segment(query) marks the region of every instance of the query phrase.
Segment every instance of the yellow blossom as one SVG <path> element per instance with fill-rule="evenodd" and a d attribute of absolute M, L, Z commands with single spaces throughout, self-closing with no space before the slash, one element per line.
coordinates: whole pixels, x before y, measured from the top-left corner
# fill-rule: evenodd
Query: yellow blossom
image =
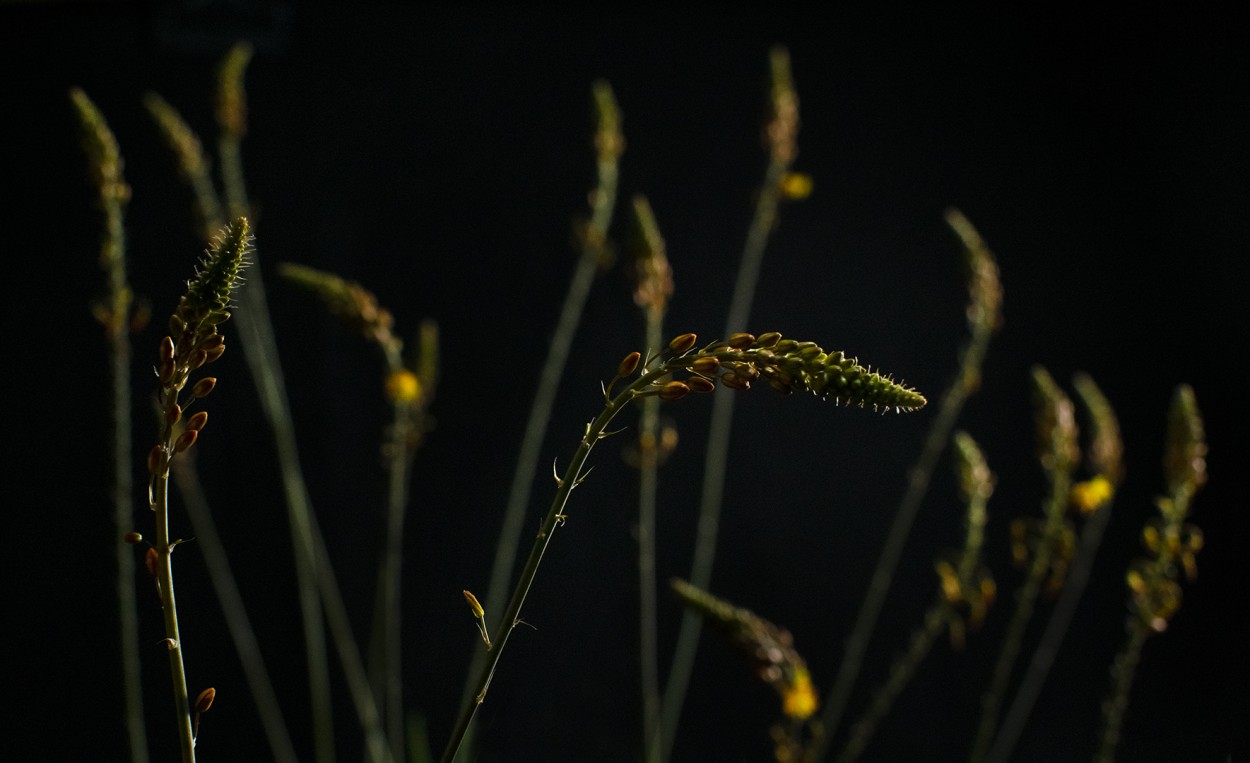
<path fill-rule="evenodd" d="M 421 386 L 416 374 L 404 369 L 391 372 L 386 381 L 386 393 L 389 399 L 398 402 L 412 402 L 419 398 L 421 391 Z"/>
<path fill-rule="evenodd" d="M 1102 475 L 1098 475 L 1087 481 L 1081 482 L 1073 486 L 1071 493 L 1072 502 L 1082 514 L 1092 513 L 1110 501 L 1114 495 L 1114 486 L 1109 479 Z"/>
<path fill-rule="evenodd" d="M 786 716 L 800 720 L 804 720 L 812 716 L 818 708 L 819 704 L 809 673 L 806 669 L 800 668 L 796 671 L 794 679 L 783 688 L 783 712 Z"/>
<path fill-rule="evenodd" d="M 782 175 L 779 185 L 782 196 L 789 200 L 801 200 L 807 198 L 812 192 L 814 184 L 811 176 L 805 173 L 787 172 Z"/>

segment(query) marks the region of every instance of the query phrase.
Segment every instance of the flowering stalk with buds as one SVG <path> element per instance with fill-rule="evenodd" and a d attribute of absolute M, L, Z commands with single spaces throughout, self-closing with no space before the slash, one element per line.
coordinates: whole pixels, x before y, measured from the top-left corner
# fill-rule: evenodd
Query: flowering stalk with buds
<path fill-rule="evenodd" d="M 572 490 L 585 479 L 584 465 L 596 442 L 613 434 L 606 429 L 615 417 L 633 401 L 653 396 L 665 400 L 678 400 L 693 392 L 711 392 L 718 384 L 744 391 L 760 380 L 782 393 L 806 392 L 850 406 L 869 407 L 876 411 L 914 411 L 926 405 L 926 399 L 917 391 L 871 370 L 839 351 L 827 353 L 814 342 L 799 342 L 771 332 L 757 336 L 739 333 L 696 350 L 697 336 L 690 332 L 673 338 L 664 352 L 644 362 L 640 353 L 632 352 L 619 363 L 615 376 L 604 388 L 605 407 L 589 424 L 563 476 L 556 478 L 557 490 L 499 626 L 486 660 L 476 675 L 474 693 L 463 709 L 442 758 L 445 763 L 453 761 L 479 705 L 484 701 L 490 680 L 503 653 L 555 529 L 567 519 L 564 509 Z M 640 374 L 622 391 L 614 394 L 614 387 L 636 373 Z M 663 379 L 678 373 L 683 378 Z"/>
<path fill-rule="evenodd" d="M 208 419 L 207 412 L 201 410 L 185 418 L 191 406 L 214 391 L 215 377 L 202 376 L 184 393 L 194 372 L 221 357 L 226 347 L 217 327 L 229 318 L 230 296 L 240 282 L 240 274 L 253 243 L 247 220 L 241 217 L 223 230 L 207 254 L 170 320 L 170 334 L 160 342 L 158 373 L 161 420 L 159 442 L 148 455 L 150 505 L 155 514 L 156 536 L 148 555 L 156 579 L 162 604 L 172 677 L 183 761 L 193 761 L 195 741 L 185 675 L 173 584 L 172 553 L 181 540 L 171 540 L 168 501 L 169 470 L 172 458 L 194 446 Z"/>

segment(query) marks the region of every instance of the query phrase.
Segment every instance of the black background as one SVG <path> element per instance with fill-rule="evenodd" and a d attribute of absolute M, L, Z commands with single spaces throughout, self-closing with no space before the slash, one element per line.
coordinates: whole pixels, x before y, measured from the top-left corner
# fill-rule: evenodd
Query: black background
<path fill-rule="evenodd" d="M 1122 639 L 1125 571 L 1158 491 L 1165 411 L 1176 383 L 1191 382 L 1208 421 L 1211 481 L 1192 514 L 1207 535 L 1196 581 L 1167 633 L 1147 644 L 1121 746 L 1122 760 L 1232 760 L 1245 753 L 1245 485 L 1235 475 L 1247 452 L 1243 358 L 1247 345 L 1247 29 L 1228 18 L 896 9 L 872 14 L 789 10 L 413 9 L 401 4 L 27 4 L 0 7 L 2 229 L 9 398 L 4 413 L 9 599 L 6 747 L 64 761 L 124 759 L 114 593 L 106 347 L 87 307 L 103 286 L 96 264 L 99 222 L 66 91 L 82 85 L 118 134 L 134 196 L 127 216 L 132 284 L 158 317 L 135 341 L 135 411 L 145 411 L 158 332 L 201 248 L 191 227 L 190 200 L 139 101 L 146 90 L 161 92 L 211 144 L 213 66 L 234 39 L 252 38 L 258 50 L 247 76 L 251 116 L 244 152 L 260 251 L 310 489 L 360 634 L 367 627 L 385 487 L 378 446 L 386 420 L 377 355 L 273 276 L 279 260 L 329 269 L 373 289 L 408 335 L 428 316 L 443 328 L 443 381 L 432 411 L 438 422 L 416 460 L 405 560 L 405 702 L 427 716 L 436 752 L 451 731 L 471 650 L 481 648 L 459 590 L 483 588 L 529 401 L 574 259 L 569 232 L 593 180 L 588 89 L 596 77 L 610 80 L 625 116 L 621 194 L 647 193 L 666 239 L 677 283 L 667 333 L 720 331 L 764 158 L 759 141 L 769 46 L 787 44 L 801 101 L 800 170 L 814 176 L 813 196 L 785 207 L 766 259 L 750 326 L 845 349 L 936 397 L 954 371 L 964 303 L 958 248 L 940 213 L 958 205 L 1000 257 L 1007 319 L 960 425 L 979 439 L 998 478 L 987 551 L 1003 600 L 961 655 L 939 644 L 868 751 L 873 760 L 947 760 L 964 756 L 1020 575 L 1007 563 L 1009 518 L 1036 512 L 1046 484 L 1033 458 L 1028 367 L 1041 362 L 1064 384 L 1077 369 L 1092 373 L 1121 415 L 1129 472 L 1087 594 L 1017 754 L 1019 760 L 1085 760 L 1093 748 L 1109 664 Z M 932 412 L 883 417 L 760 389 L 739 400 L 714 592 L 790 628 L 822 691 L 831 684 L 844 639 Z M 637 760 L 639 731 L 632 474 L 612 439 L 591 455 L 596 471 L 574 498 L 537 581 L 524 616 L 481 711 L 482 760 Z M 310 756 L 301 640 L 280 485 L 241 351 L 223 358 L 199 459 L 220 526 L 302 758 Z M 265 760 L 268 750 L 195 546 L 179 552 L 178 593 L 190 685 L 219 691 L 198 747 L 202 760 Z M 728 648 L 705 637 L 674 756 L 679 760 L 767 760 L 776 699 Z M 619 357 L 640 345 L 641 323 L 620 264 L 595 284 L 543 454 L 566 460 Z M 960 541 L 960 507 L 944 462 L 913 533 L 851 707 L 862 705 L 934 595 L 933 556 Z M 709 400 L 692 398 L 666 407 L 682 440 L 661 474 L 660 579 L 687 574 Z M 140 580 L 149 734 L 157 761 L 176 750 L 158 607 Z M 339 685 L 340 758 L 360 754 L 346 691 Z M 661 596 L 661 655 L 669 654 L 680 612 Z M 536 524 L 551 493 L 540 474 L 530 514 Z M 135 453 L 146 453 L 154 433 L 140 414 Z"/>

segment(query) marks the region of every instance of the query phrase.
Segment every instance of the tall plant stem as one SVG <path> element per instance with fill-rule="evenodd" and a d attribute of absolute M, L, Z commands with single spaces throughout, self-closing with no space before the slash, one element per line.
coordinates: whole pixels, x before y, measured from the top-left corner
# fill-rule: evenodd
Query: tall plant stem
<path fill-rule="evenodd" d="M 642 375 L 623 391 L 607 402 L 602 412 L 587 425 L 585 433 L 563 476 L 559 481 L 555 496 L 533 544 L 529 555 L 482 665 L 477 670 L 472 685 L 473 693 L 465 703 L 442 757 L 443 763 L 450 763 L 454 760 L 478 708 L 485 698 L 492 677 L 513 630 L 520 619 L 521 611 L 553 533 L 564 520 L 564 508 L 571 492 L 584 476 L 583 470 L 587 457 L 598 440 L 606 436 L 605 431 L 612 419 L 646 387 L 672 371 L 667 365 L 662 365 Z"/>
<path fill-rule="evenodd" d="M 620 115 L 610 88 L 605 82 L 599 81 L 592 88 L 600 120 L 595 144 L 599 147 L 596 188 L 590 193 L 591 217 L 582 238 L 581 251 L 554 330 L 528 417 L 510 487 L 486 596 L 486 611 L 497 611 L 503 604 L 516 561 L 526 509 L 529 503 L 544 438 L 573 340 L 596 274 L 603 260 L 604 247 L 616 204 L 620 152 L 624 142 L 619 133 Z M 485 655 L 476 653 L 468 675 L 473 677 L 480 671 Z M 466 683 L 463 700 L 470 698 L 474 690 L 471 683 Z"/>
<path fill-rule="evenodd" d="M 970 337 L 960 352 L 959 368 L 944 393 L 919 455 L 909 474 L 906 490 L 896 510 L 860 608 L 844 647 L 844 653 L 834 683 L 825 699 L 821 720 L 823 734 L 812 744 L 810 760 L 823 760 L 840 726 L 845 710 L 910 532 L 937 465 L 964 405 L 980 384 L 981 370 L 990 341 L 999 324 L 1002 297 L 996 262 L 973 225 L 956 209 L 946 211 L 946 221 L 962 241 L 967 259 L 969 300 L 967 311 Z"/>
<path fill-rule="evenodd" d="M 229 563 L 192 456 L 188 452 L 177 464 L 174 479 L 194 529 L 197 547 L 201 550 L 239 658 L 274 760 L 280 763 L 295 763 L 298 759 L 276 694 Z"/>
<path fill-rule="evenodd" d="M 650 740 L 660 734 L 659 723 L 660 696 L 658 654 L 658 629 L 656 567 L 656 522 L 658 489 L 659 415 L 660 399 L 653 397 L 642 399 L 639 432 L 639 490 L 638 557 L 640 618 L 639 623 L 643 748 L 648 749 Z M 647 310 L 646 348 L 662 347 L 662 315 L 659 311 Z"/>
<path fill-rule="evenodd" d="M 986 761 L 1007 761 L 1023 730 L 1073 618 L 1091 573 L 1095 557 L 1111 513 L 1112 506 L 1109 502 L 1097 510 L 1084 527 L 1074 561 L 1067 575 L 1063 589 L 1019 687 L 987 756 Z"/>
<path fill-rule="evenodd" d="M 166 425 L 157 473 L 153 475 L 152 493 L 156 527 L 156 538 L 153 547 L 156 552 L 156 573 L 161 598 L 166 638 L 165 645 L 168 651 L 182 763 L 193 763 L 195 759 L 195 746 L 183 657 L 183 646 L 179 629 L 173 580 L 172 561 L 173 545 L 170 540 L 168 503 L 169 455 L 172 451 L 172 428 Z M 166 409 L 175 404 L 174 395 L 170 395 L 165 404 Z"/>
<path fill-rule="evenodd" d="M 1054 542 L 1062 528 L 1063 514 L 1070 490 L 1070 473 L 1057 469 L 1052 475 L 1051 493 L 1045 513 L 1046 520 L 1023 586 L 1017 595 L 1016 607 L 1004 638 L 989 688 L 981 698 L 982 714 L 969 760 L 975 763 L 985 760 L 996 730 L 1003 697 L 1005 693 L 1042 585 L 1053 558 Z"/>
<path fill-rule="evenodd" d="M 721 389 L 715 393 L 710 420 L 694 552 L 689 581 L 695 588 L 708 590 L 714 564 L 725 480 L 735 398 L 732 390 Z M 780 182 L 790 162 L 774 160 L 768 165 L 745 243 L 725 326 L 725 337 L 743 330 L 747 324 L 769 235 L 776 223 L 780 197 Z M 649 744 L 647 760 L 667 760 L 671 754 L 674 737 L 692 672 L 703 620 L 698 614 L 687 611 L 683 616 L 665 689 L 659 725 Z"/>

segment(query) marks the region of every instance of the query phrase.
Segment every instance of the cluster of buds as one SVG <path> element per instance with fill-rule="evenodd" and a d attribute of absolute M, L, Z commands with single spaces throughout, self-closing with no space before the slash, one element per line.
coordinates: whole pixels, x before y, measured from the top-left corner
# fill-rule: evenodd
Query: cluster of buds
<path fill-rule="evenodd" d="M 973 438 L 965 432 L 957 432 L 954 437 L 956 461 L 956 473 L 960 481 L 961 493 L 967 505 L 965 546 L 960 552 L 938 560 L 934 566 L 939 577 L 941 601 L 957 615 L 949 619 L 950 637 L 953 648 L 962 648 L 966 628 L 974 630 L 980 627 L 996 595 L 996 585 L 988 570 L 981 563 L 985 526 L 988 518 L 987 503 L 994 489 L 994 478 L 979 447 Z"/>
<path fill-rule="evenodd" d="M 805 662 L 794 648 L 792 635 L 787 631 L 745 609 L 736 607 L 682 580 L 674 579 L 670 585 L 683 604 L 703 617 L 706 622 L 727 637 L 731 644 L 750 659 L 757 677 L 774 687 L 782 698 L 782 713 L 791 719 L 804 720 L 812 716 L 818 708 L 819 702 Z"/>
<path fill-rule="evenodd" d="M 334 274 L 299 265 L 284 263 L 279 267 L 279 273 L 291 282 L 312 292 L 324 303 L 331 314 L 350 329 L 357 332 L 366 339 L 377 344 L 386 352 L 398 351 L 402 343 L 393 333 L 394 319 L 390 311 L 380 306 L 375 295 L 360 284 L 346 280 Z"/>
<path fill-rule="evenodd" d="M 664 399 L 677 399 L 692 391 L 711 392 L 718 383 L 735 390 L 745 390 L 762 381 L 781 393 L 806 392 L 843 404 L 870 407 L 875 411 L 913 411 L 923 407 L 927 401 L 919 392 L 871 370 L 839 351 L 827 352 L 814 342 L 788 339 L 775 331 L 756 336 L 748 333 L 739 333 L 696 350 L 697 335 L 690 333 L 679 335 L 670 342 L 663 368 L 673 371 L 682 370 L 691 374 L 688 378 L 656 385 L 640 394 L 654 394 Z"/>
<path fill-rule="evenodd" d="M 153 448 L 148 457 L 149 472 L 153 477 L 166 475 L 170 457 L 191 448 L 207 421 L 207 412 L 201 411 L 183 421 L 184 408 L 179 398 L 192 373 L 220 358 L 225 352 L 224 336 L 218 332 L 218 326 L 228 319 L 231 294 L 241 281 L 240 272 L 245 265 L 252 246 L 252 236 L 246 218 L 239 218 L 218 236 L 170 319 L 170 334 L 160 342 L 157 372 L 160 385 L 163 420 L 161 442 Z M 215 377 L 202 377 L 191 387 L 189 403 L 205 397 L 217 386 Z M 181 432 L 174 438 L 175 427 L 180 424 Z"/>
<path fill-rule="evenodd" d="M 1148 522 L 1142 533 L 1142 543 L 1151 556 L 1135 562 L 1128 571 L 1126 581 L 1131 593 L 1134 613 L 1138 620 L 1156 632 L 1162 632 L 1181 604 L 1182 594 L 1177 579 L 1180 568 L 1191 582 L 1197 575 L 1196 556 L 1205 543 L 1200 528 L 1185 521 L 1193 495 L 1206 481 L 1206 444 L 1202 419 L 1191 388 L 1183 386 L 1176 391 L 1170 411 L 1164 469 L 1170 495 L 1158 499 L 1159 517 Z"/>

